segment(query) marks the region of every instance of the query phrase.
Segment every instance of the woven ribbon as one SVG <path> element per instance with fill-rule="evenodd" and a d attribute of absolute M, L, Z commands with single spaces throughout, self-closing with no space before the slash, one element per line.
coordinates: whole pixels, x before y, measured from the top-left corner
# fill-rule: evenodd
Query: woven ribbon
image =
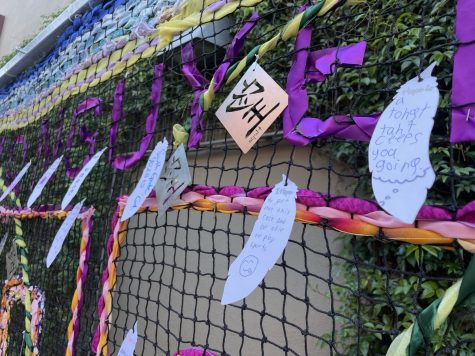
<path fill-rule="evenodd" d="M 168 21 L 159 23 L 155 28 L 145 32 L 141 38 L 132 35 L 124 41 L 119 41 L 110 49 L 99 52 L 92 60 L 84 64 L 75 71 L 68 73 L 56 87 L 49 89 L 29 105 L 10 113 L 0 118 L 0 132 L 7 130 L 16 130 L 27 126 L 45 116 L 67 99 L 84 92 L 93 87 L 105 82 L 118 75 L 137 63 L 141 59 L 146 59 L 158 54 L 170 44 L 176 36 L 199 25 L 204 25 L 221 19 L 235 12 L 238 8 L 255 6 L 263 0 L 234 0 L 222 2 L 206 0 L 208 1 L 188 1 L 181 9 L 178 14 Z M 208 7 L 214 3 L 218 5 Z"/>
<path fill-rule="evenodd" d="M 305 189 L 299 189 L 297 193 L 297 208 L 296 221 L 311 224 L 316 224 L 349 234 L 380 237 L 416 244 L 431 244 L 451 247 L 456 240 L 461 247 L 471 252 L 475 252 L 475 202 L 469 203 L 455 212 L 436 206 L 423 206 L 413 224 L 406 224 L 382 211 L 375 202 L 358 198 L 341 196 L 333 196 Z M 265 199 L 273 187 L 259 187 L 249 190 L 236 186 L 229 186 L 218 189 L 210 186 L 194 185 L 187 188 L 178 200 L 170 208 L 176 210 L 189 207 L 202 211 L 216 211 L 224 213 L 245 213 L 257 215 Z M 157 208 L 146 200 L 146 207 Z"/>

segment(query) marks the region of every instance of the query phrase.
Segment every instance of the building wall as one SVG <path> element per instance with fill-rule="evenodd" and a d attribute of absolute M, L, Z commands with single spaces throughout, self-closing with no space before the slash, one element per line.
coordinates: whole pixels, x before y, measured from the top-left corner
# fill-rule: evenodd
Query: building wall
<path fill-rule="evenodd" d="M 35 34 L 39 31 L 44 20 L 41 16 L 46 16 L 59 10 L 67 6 L 74 1 L 71 0 L 2 0 L 0 3 L 0 15 L 6 16 L 2 32 L 0 35 L 0 57 L 10 54 L 25 38 Z"/>

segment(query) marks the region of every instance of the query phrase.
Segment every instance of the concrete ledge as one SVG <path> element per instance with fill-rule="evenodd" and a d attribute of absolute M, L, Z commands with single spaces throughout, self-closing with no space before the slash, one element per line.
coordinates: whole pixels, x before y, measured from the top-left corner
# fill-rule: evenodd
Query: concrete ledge
<path fill-rule="evenodd" d="M 16 76 L 35 64 L 44 57 L 44 54 L 50 51 L 56 43 L 57 39 L 71 23 L 71 18 L 78 13 L 82 12 L 92 6 L 97 4 L 102 0 L 76 0 L 61 14 L 55 19 L 43 30 L 27 45 L 22 49 L 23 53 L 18 53 L 7 63 L 0 70 L 0 89 L 9 84 Z"/>
<path fill-rule="evenodd" d="M 27 45 L 22 49 L 22 53 L 18 53 L 6 64 L 0 70 L 0 88 L 3 88 L 13 81 L 15 77 L 34 65 L 39 61 L 53 48 L 56 43 L 57 39 L 71 23 L 70 18 L 77 14 L 85 11 L 90 6 L 94 6 L 102 0 L 77 0 L 54 20 Z M 233 18 L 228 16 L 215 22 L 205 24 L 188 30 L 181 34 L 176 36 L 169 46 L 155 55 L 159 56 L 167 52 L 181 46 L 190 41 L 198 39 L 203 39 L 210 45 L 218 48 L 226 46 L 231 40 L 229 29 L 234 23 Z"/>

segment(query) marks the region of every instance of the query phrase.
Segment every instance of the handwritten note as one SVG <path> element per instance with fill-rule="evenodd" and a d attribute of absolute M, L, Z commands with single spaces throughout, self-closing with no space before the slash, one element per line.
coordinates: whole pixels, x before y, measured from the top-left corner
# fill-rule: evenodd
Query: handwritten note
<path fill-rule="evenodd" d="M 62 160 L 63 156 L 59 157 L 59 159 L 58 157 L 42 176 L 34 188 L 29 198 L 27 203 L 27 207 L 30 208 L 32 205 L 41 194 L 44 188 L 50 179 L 53 174 L 54 174 Z"/>
<path fill-rule="evenodd" d="M 191 182 L 191 178 L 187 159 L 185 150 L 183 145 L 180 145 L 175 151 L 168 161 L 163 170 L 163 172 L 155 188 L 157 195 L 157 199 L 158 215 L 160 216 L 166 212 L 171 205 Z"/>
<path fill-rule="evenodd" d="M 119 350 L 118 355 L 119 356 L 133 356 L 138 338 L 137 322 L 135 322 L 133 329 L 134 330 L 130 329 L 127 334 Z"/>
<path fill-rule="evenodd" d="M 436 78 L 430 74 L 437 63 L 433 63 L 418 77 L 412 79 L 401 86 L 393 100 L 382 114 L 375 128 L 369 147 L 369 168 L 372 173 L 372 185 L 375 196 L 379 204 L 385 211 L 406 223 L 413 223 L 421 207 L 425 202 L 428 190 L 436 179 L 429 157 L 429 143 L 431 131 L 434 123 L 433 119 L 436 113 L 439 99 L 439 94 Z"/>
<path fill-rule="evenodd" d="M 8 232 L 6 232 L 3 237 L 1 241 L 0 242 L 0 254 L 2 253 L 5 246 L 6 242 L 8 239 Z"/>
<path fill-rule="evenodd" d="M 216 115 L 226 129 L 244 153 L 247 153 L 269 127 L 288 105 L 288 95 L 266 72 L 259 64 L 254 63 L 246 72 L 216 112 Z"/>
<path fill-rule="evenodd" d="M 84 181 L 97 163 L 107 148 L 107 146 L 94 155 L 87 164 L 83 167 L 79 173 L 75 178 L 69 188 L 63 199 L 60 207 L 64 210 L 76 195 Z"/>
<path fill-rule="evenodd" d="M 129 197 L 120 221 L 125 221 L 135 214 L 154 187 L 161 174 L 165 160 L 168 143 L 165 137 L 162 142 L 158 142 L 151 154 L 140 179 L 136 187 Z"/>
<path fill-rule="evenodd" d="M 229 304 L 245 298 L 254 290 L 277 261 L 279 257 L 282 253 L 289 239 L 296 214 L 296 199 L 297 187 L 292 181 L 288 180 L 285 186 L 286 177 L 284 175 L 282 181 L 275 186 L 272 191 L 266 199 L 262 207 L 251 234 L 243 249 L 239 255 L 230 266 L 221 304 Z"/>
<path fill-rule="evenodd" d="M 20 181 L 26 173 L 28 170 L 31 164 L 31 161 L 26 164 L 14 179 L 1 196 L 0 198 L 0 202 L 4 200 L 6 197 L 15 187 Z"/>
<path fill-rule="evenodd" d="M 18 271 L 19 265 L 19 261 L 17 253 L 17 245 L 13 240 L 11 247 L 9 251 L 6 255 L 6 264 L 7 278 L 10 279 L 15 276 Z"/>
<path fill-rule="evenodd" d="M 68 234 L 81 211 L 84 201 L 83 199 L 81 202 L 77 203 L 69 213 L 56 234 L 47 256 L 46 265 L 48 269 L 59 253 L 62 247 L 66 237 Z"/>

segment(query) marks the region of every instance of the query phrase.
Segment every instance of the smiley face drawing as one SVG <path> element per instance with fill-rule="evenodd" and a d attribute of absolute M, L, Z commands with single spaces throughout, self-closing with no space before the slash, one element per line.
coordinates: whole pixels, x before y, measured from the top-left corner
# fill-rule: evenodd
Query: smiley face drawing
<path fill-rule="evenodd" d="M 248 255 L 250 256 L 245 257 L 241 263 L 240 266 L 239 272 L 241 276 L 246 277 L 247 277 L 253 274 L 256 270 L 259 262 L 257 257 L 253 255 Z"/>

